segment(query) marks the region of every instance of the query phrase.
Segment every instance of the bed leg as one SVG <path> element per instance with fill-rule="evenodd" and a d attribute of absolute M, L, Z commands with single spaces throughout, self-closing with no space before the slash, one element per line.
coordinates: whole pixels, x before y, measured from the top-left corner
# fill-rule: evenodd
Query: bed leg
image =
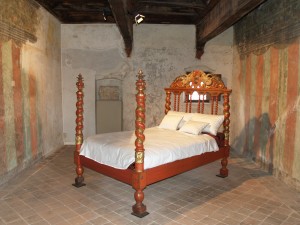
<path fill-rule="evenodd" d="M 84 182 L 84 177 L 82 176 L 83 172 L 83 168 L 82 167 L 80 168 L 76 168 L 76 172 L 78 176 L 75 178 L 75 183 L 71 184 L 74 186 L 78 188 L 79 188 L 86 185 Z"/>
<path fill-rule="evenodd" d="M 83 183 L 84 179 L 84 177 L 76 177 L 75 179 L 75 183 L 73 184 L 72 185 L 78 188 L 79 188 L 86 185 L 87 184 Z"/>
<path fill-rule="evenodd" d="M 230 147 L 226 147 L 225 151 L 225 155 L 223 159 L 221 160 L 221 164 L 222 166 L 220 170 L 220 173 L 217 175 L 216 176 L 223 178 L 227 177 L 228 175 L 228 171 L 227 167 L 228 163 L 229 151 Z"/>
<path fill-rule="evenodd" d="M 142 218 L 149 214 L 146 210 L 146 206 L 143 204 L 144 196 L 143 190 L 144 190 L 146 186 L 146 182 L 145 173 L 143 172 L 134 172 L 133 174 L 133 178 L 132 185 L 133 187 L 136 191 L 134 195 L 136 203 L 136 204 L 132 206 L 132 215 Z"/>
<path fill-rule="evenodd" d="M 228 175 L 228 171 L 227 166 L 228 162 L 227 157 L 225 159 L 224 157 L 221 161 L 222 168 L 220 170 L 220 174 L 216 175 L 217 176 L 223 178 L 227 177 Z"/>
<path fill-rule="evenodd" d="M 81 165 L 80 161 L 80 157 L 77 152 L 75 152 L 74 157 L 74 158 L 76 165 L 76 171 L 77 177 L 75 179 L 75 183 L 73 184 L 72 185 L 78 188 L 87 185 L 84 183 L 84 179 L 83 174 L 84 170 L 82 166 Z"/>

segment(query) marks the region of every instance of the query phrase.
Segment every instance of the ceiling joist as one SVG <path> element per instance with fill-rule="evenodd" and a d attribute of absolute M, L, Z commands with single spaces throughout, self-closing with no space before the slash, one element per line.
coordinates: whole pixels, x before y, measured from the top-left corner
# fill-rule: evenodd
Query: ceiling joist
<path fill-rule="evenodd" d="M 168 2 L 164 1 L 152 0 L 141 0 L 137 3 L 140 5 L 147 4 L 163 6 L 180 7 L 191 8 L 195 8 L 206 9 L 206 4 L 200 3 L 191 2 L 187 2 L 177 1 L 179 2 L 174 1 Z"/>
<path fill-rule="evenodd" d="M 204 51 L 204 47 L 206 42 L 215 37 L 230 27 L 236 22 L 255 8 L 264 2 L 266 0 L 242 0 L 238 1 L 234 0 L 228 1 L 219 1 L 212 9 L 196 26 L 196 57 L 200 59 Z"/>
<path fill-rule="evenodd" d="M 127 7 L 126 0 L 108 0 L 109 3 L 115 20 L 118 27 L 123 38 L 125 46 L 125 50 L 128 58 L 129 57 L 130 57 L 132 49 L 133 37 L 133 25 L 131 16 L 128 12 Z"/>

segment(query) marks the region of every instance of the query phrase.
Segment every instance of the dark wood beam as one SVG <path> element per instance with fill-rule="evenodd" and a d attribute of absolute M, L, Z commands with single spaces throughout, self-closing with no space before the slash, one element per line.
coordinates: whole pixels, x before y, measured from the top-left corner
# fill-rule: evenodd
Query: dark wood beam
<path fill-rule="evenodd" d="M 215 6 L 196 26 L 196 57 L 200 58 L 203 53 L 204 46 L 206 42 L 218 35 L 230 27 L 240 19 L 262 3 L 267 0 L 231 0 L 223 1 L 225 0 L 220 0 Z"/>
<path fill-rule="evenodd" d="M 221 0 L 206 0 L 207 2 L 207 10 L 210 11 L 214 6 L 215 8 L 215 5 Z"/>
<path fill-rule="evenodd" d="M 150 24 L 183 24 L 192 25 L 194 22 L 194 18 L 189 16 L 182 16 L 178 17 L 174 16 L 162 16 L 158 17 L 156 16 L 148 15 L 141 13 L 146 16 L 145 20 L 145 23 Z"/>
<path fill-rule="evenodd" d="M 180 1 L 180 2 L 173 1 L 169 2 L 156 0 L 141 0 L 137 2 L 139 3 L 138 4 L 142 6 L 143 4 L 147 4 L 163 6 L 183 7 L 188 8 L 195 8 L 204 9 L 206 8 L 206 4 L 201 3 L 189 2 L 184 2 Z"/>
<path fill-rule="evenodd" d="M 130 57 L 132 49 L 133 39 L 133 24 L 131 15 L 129 15 L 127 6 L 131 4 L 129 0 L 108 0 L 109 3 L 114 17 L 117 25 L 123 38 L 125 46 L 125 50 L 128 58 L 129 57 Z"/>
<path fill-rule="evenodd" d="M 62 0 L 64 1 L 59 1 L 64 4 L 68 3 L 73 4 L 82 4 L 91 3 L 95 3 L 103 5 L 106 4 L 102 2 L 104 1 L 94 0 L 87 0 L 89 1 L 85 0 Z"/>
<path fill-rule="evenodd" d="M 185 12 L 181 11 L 183 12 L 169 11 L 165 11 L 162 13 L 161 11 L 157 11 L 158 10 L 160 9 L 158 7 L 157 10 L 154 9 L 154 8 L 150 10 L 140 10 L 139 13 L 147 15 L 148 14 L 160 16 L 185 16 L 192 17 L 197 16 L 197 14 L 193 12 L 187 11 Z"/>

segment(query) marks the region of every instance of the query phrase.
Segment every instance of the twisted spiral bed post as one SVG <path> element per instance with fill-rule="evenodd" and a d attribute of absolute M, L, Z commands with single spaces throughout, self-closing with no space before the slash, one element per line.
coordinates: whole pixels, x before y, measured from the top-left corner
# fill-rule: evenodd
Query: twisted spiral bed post
<path fill-rule="evenodd" d="M 165 114 L 169 113 L 167 112 L 171 110 L 171 92 L 170 91 L 166 91 L 166 97 L 165 110 Z"/>
<path fill-rule="evenodd" d="M 132 207 L 132 211 L 133 209 L 132 215 L 134 215 L 141 218 L 149 214 L 146 210 L 146 206 L 143 204 L 144 196 L 143 190 L 145 189 L 146 185 L 146 174 L 144 170 L 144 144 L 145 138 L 144 134 L 145 126 L 145 95 L 144 91 L 146 87 L 146 84 L 144 78 L 143 72 L 140 70 L 137 75 L 138 79 L 136 82 L 136 88 L 137 92 L 136 97 L 136 101 L 137 105 L 136 109 L 135 132 L 136 137 L 135 146 L 135 169 L 133 172 L 132 181 L 132 185 L 135 190 L 135 194 L 134 195 L 136 203 Z"/>
<path fill-rule="evenodd" d="M 228 171 L 227 167 L 229 154 L 230 150 L 229 140 L 229 136 L 230 130 L 229 132 L 230 118 L 230 111 L 229 96 L 230 92 L 226 92 L 228 93 L 224 93 L 224 101 L 223 105 L 224 117 L 223 128 L 224 126 L 224 131 L 223 131 L 225 136 L 224 143 L 225 153 L 223 159 L 221 160 L 221 164 L 222 166 L 220 170 L 220 174 L 218 176 L 223 178 L 228 176 Z"/>
<path fill-rule="evenodd" d="M 77 97 L 76 108 L 76 125 L 75 132 L 76 130 L 75 139 L 76 144 L 75 146 L 74 157 L 74 161 L 76 165 L 76 171 L 77 177 L 75 178 L 75 182 L 72 186 L 79 187 L 85 186 L 83 174 L 84 170 L 81 164 L 80 157 L 79 155 L 81 146 L 83 141 L 83 103 L 84 105 L 83 100 L 84 95 L 83 90 L 84 87 L 83 78 L 81 74 L 79 74 L 77 78 L 77 84 L 76 82 L 77 89 L 78 89 L 76 93 Z"/>

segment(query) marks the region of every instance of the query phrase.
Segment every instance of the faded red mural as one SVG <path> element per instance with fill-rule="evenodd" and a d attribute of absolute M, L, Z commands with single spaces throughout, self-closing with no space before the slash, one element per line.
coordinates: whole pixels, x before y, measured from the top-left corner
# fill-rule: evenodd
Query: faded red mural
<path fill-rule="evenodd" d="M 0 99 L 0 137 L 1 141 L 0 144 L 1 164 L 0 175 L 17 167 L 25 162 L 38 157 L 38 142 L 40 138 L 38 130 L 37 101 L 37 90 L 35 78 L 33 74 L 27 74 L 21 71 L 21 48 L 16 45 L 12 40 L 1 44 L 0 47 Z"/>
<path fill-rule="evenodd" d="M 233 113 L 241 123 L 234 126 L 235 137 L 232 141 L 232 147 L 246 156 L 261 164 L 261 166 L 289 184 L 300 189 L 300 91 L 300 43 L 299 39 L 300 35 L 300 31 L 296 32 L 300 28 L 299 19 L 296 19 L 300 5 L 300 1 L 281 1 L 275 0 L 266 2 L 260 9 L 250 14 L 235 26 L 235 37 L 237 53 L 234 59 L 239 68 L 233 76 L 234 92 L 233 96 L 238 100 L 239 105 L 234 107 L 235 111 Z M 277 16 L 275 20 L 270 20 L 271 17 Z M 288 12 L 289 16 L 285 16 Z"/>

